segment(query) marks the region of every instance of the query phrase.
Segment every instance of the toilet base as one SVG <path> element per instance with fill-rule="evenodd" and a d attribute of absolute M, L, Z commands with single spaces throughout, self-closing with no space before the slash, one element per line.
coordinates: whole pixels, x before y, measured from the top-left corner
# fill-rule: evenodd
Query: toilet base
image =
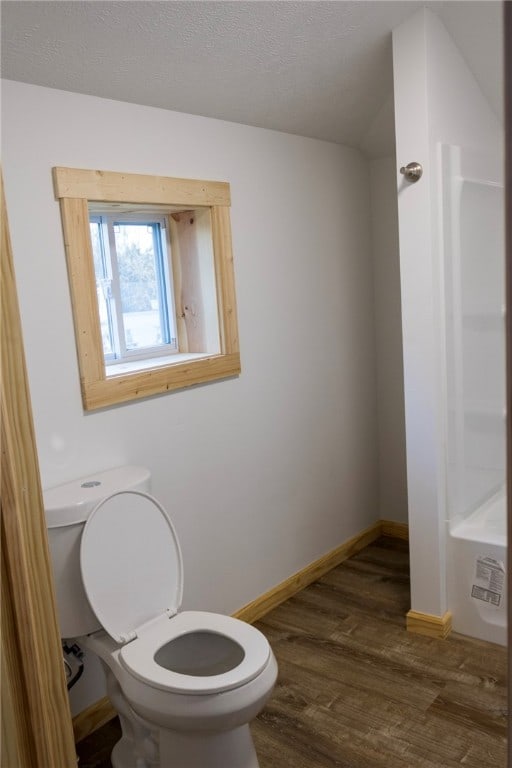
<path fill-rule="evenodd" d="M 121 727 L 122 737 L 115 745 L 111 754 L 112 768 L 159 768 L 162 764 L 159 759 L 158 736 L 158 730 L 152 727 L 134 712 L 127 701 L 115 677 L 106 664 L 102 661 L 102 665 L 105 671 L 107 684 L 107 692 L 113 706 L 117 711 Z"/>
<path fill-rule="evenodd" d="M 112 765 L 112 768 L 137 768 L 137 760 L 132 749 L 131 748 L 129 743 L 126 739 L 122 738 L 114 747 L 110 757 Z"/>
<path fill-rule="evenodd" d="M 231 730 L 213 733 L 207 732 L 177 732 L 164 729 L 159 730 L 160 765 L 170 768 L 242 768 L 259 768 L 259 764 L 248 724 Z"/>
<path fill-rule="evenodd" d="M 149 768 L 149 766 L 159 766 L 167 768 L 228 768 L 259 768 L 259 764 L 248 725 L 233 730 L 217 734 L 199 733 L 189 734 L 160 730 L 159 737 L 159 762 L 148 762 L 143 758 L 137 757 L 131 741 L 124 737 L 115 745 L 111 755 L 112 768 Z"/>
<path fill-rule="evenodd" d="M 107 690 L 112 703 L 117 710 L 121 725 L 122 737 L 115 745 L 111 755 L 112 768 L 260 768 L 248 723 L 233 729 L 218 732 L 206 731 L 176 731 L 151 725 L 134 712 L 128 703 L 112 671 L 104 664 L 107 681 Z"/>

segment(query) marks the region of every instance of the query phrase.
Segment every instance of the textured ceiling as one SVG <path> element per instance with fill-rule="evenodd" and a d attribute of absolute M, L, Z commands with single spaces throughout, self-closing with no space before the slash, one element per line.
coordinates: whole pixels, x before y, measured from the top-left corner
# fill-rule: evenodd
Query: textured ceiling
<path fill-rule="evenodd" d="M 359 0 L 352 2 L 294 2 L 289 0 L 217 2 L 148 1 L 126 0 L 115 2 L 68 0 L 26 2 L 18 0 L 2 0 L 2 78 L 201 115 L 318 138 L 363 148 L 371 154 L 380 154 L 393 137 L 391 30 L 423 5 L 431 7 L 444 21 L 496 112 L 501 109 L 501 2 L 398 2 Z"/>

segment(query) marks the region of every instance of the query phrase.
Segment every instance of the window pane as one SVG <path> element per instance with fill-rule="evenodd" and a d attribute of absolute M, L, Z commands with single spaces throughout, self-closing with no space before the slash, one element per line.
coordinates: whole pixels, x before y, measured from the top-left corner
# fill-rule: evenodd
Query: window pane
<path fill-rule="evenodd" d="M 110 281 L 101 281 L 101 283 L 97 283 L 97 293 L 100 321 L 103 349 L 105 357 L 114 353 L 110 319 L 110 305 L 108 300 L 108 296 L 110 289 Z"/>
<path fill-rule="evenodd" d="M 94 261 L 94 267 L 97 280 L 107 276 L 104 262 L 103 253 L 102 241 L 100 228 L 101 224 L 97 221 L 90 221 L 90 233 L 93 253 Z"/>
<path fill-rule="evenodd" d="M 160 226 L 155 224 L 116 223 L 114 228 L 125 339 L 127 351 L 142 348 L 160 346 L 169 342 L 169 332 L 166 316 L 165 282 L 160 264 Z"/>
<path fill-rule="evenodd" d="M 104 356 L 112 356 L 114 352 L 110 302 L 110 287 L 111 281 L 108 276 L 101 231 L 101 224 L 97 221 L 90 221 L 90 228 L 91 241 L 93 253 L 100 323 Z"/>

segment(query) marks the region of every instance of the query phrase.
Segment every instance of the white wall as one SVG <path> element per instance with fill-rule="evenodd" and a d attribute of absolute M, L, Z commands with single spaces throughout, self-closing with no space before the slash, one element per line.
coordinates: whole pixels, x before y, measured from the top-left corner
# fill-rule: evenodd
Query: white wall
<path fill-rule="evenodd" d="M 404 407 L 400 279 L 400 262 L 398 232 L 398 210 L 397 206 L 394 107 L 394 95 L 392 91 L 372 121 L 362 139 L 361 147 L 370 161 L 371 219 L 376 353 L 378 460 L 378 509 L 380 519 L 408 522 Z M 393 64 L 391 50 L 389 54 L 389 67 L 391 72 Z"/>
<path fill-rule="evenodd" d="M 173 516 L 183 549 L 185 570 L 184 607 L 232 612 L 376 520 L 376 409 L 371 261 L 370 257 L 368 165 L 360 153 L 342 146 L 219 121 L 4 81 L 2 95 L 3 167 L 43 486 L 48 487 L 96 470 L 129 462 L 146 464 L 153 472 L 153 490 Z M 232 222 L 243 374 L 236 378 L 89 414 L 82 410 L 59 209 L 53 195 L 51 169 L 55 165 L 230 181 L 232 193 Z"/>
<path fill-rule="evenodd" d="M 393 155 L 372 160 L 370 166 L 371 199 L 372 251 L 373 265 L 377 387 L 378 469 L 378 509 L 380 518 L 400 522 L 408 522 L 405 433 L 400 279 L 400 261 L 398 235 L 398 218 L 395 171 L 396 159 Z"/>
<path fill-rule="evenodd" d="M 444 446 L 446 433 L 444 408 L 445 396 L 444 362 L 445 358 L 442 297 L 443 291 L 440 249 L 438 143 L 453 144 L 477 150 L 501 146 L 501 132 L 499 124 L 465 63 L 443 25 L 431 11 L 423 9 L 393 32 L 395 119 L 397 139 L 397 169 L 411 161 L 420 162 L 424 167 L 424 176 L 418 184 L 408 185 L 397 172 L 401 269 L 408 485 L 411 567 L 412 609 L 428 614 L 441 615 L 448 609 L 446 594 L 446 487 Z"/>

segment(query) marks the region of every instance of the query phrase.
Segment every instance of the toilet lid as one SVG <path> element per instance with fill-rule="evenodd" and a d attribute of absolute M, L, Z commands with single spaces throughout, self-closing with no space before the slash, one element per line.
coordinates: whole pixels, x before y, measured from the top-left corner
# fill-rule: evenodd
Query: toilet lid
<path fill-rule="evenodd" d="M 181 605 L 183 589 L 183 570 L 181 553 L 176 533 L 170 518 L 158 501 L 148 494 L 137 491 L 122 491 L 106 497 L 92 511 L 86 523 L 81 540 L 80 561 L 83 584 L 92 609 L 106 632 L 118 643 L 124 643 L 136 637 L 138 628 L 162 614 L 174 615 Z"/>

